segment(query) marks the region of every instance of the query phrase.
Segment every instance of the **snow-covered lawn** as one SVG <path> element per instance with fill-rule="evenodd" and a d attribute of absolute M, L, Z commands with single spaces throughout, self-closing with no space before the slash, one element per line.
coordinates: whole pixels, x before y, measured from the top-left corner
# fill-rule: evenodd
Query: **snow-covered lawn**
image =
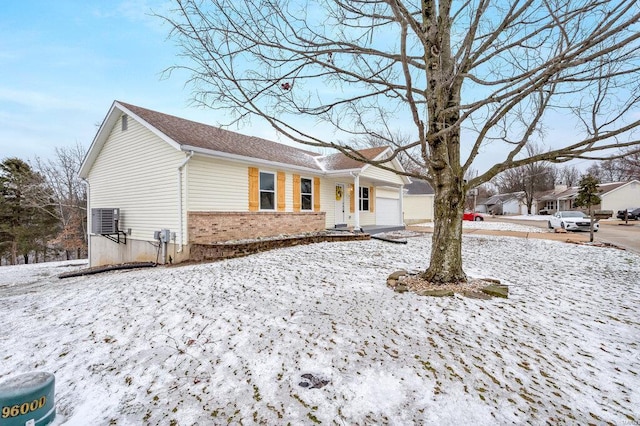
<path fill-rule="evenodd" d="M 536 215 L 530 214 L 532 215 L 515 215 L 499 216 L 504 219 L 519 220 L 540 221 L 548 221 L 550 217 L 550 215 Z"/>
<path fill-rule="evenodd" d="M 486 230 L 507 231 L 511 231 L 533 233 L 539 233 L 548 232 L 548 230 L 536 226 L 520 225 L 522 224 L 503 222 L 488 221 L 463 221 L 463 229 Z M 420 223 L 412 226 L 425 227 L 433 227 L 435 223 L 431 222 Z"/>
<path fill-rule="evenodd" d="M 640 257 L 629 252 L 542 240 L 473 235 L 464 237 L 465 270 L 472 276 L 497 278 L 510 286 L 510 299 L 429 298 L 390 292 L 384 281 L 393 270 L 423 268 L 430 251 L 430 235 L 408 239 L 408 245 L 369 241 L 299 246 L 211 264 L 135 270 L 59 280 L 55 275 L 78 267 L 47 264 L 0 268 L 0 380 L 34 370 L 49 371 L 56 375 L 58 414 L 56 424 L 73 425 L 315 424 L 432 424 L 436 425 L 555 424 L 636 424 L 640 419 Z M 328 381 L 321 389 L 304 385 Z"/>

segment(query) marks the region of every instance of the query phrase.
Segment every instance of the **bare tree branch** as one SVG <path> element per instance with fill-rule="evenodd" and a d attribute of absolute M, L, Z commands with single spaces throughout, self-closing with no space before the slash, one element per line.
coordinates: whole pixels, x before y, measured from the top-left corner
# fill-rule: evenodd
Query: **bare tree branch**
<path fill-rule="evenodd" d="M 539 162 L 563 163 L 576 159 L 615 159 L 623 149 L 638 153 L 640 57 L 640 0 L 464 0 L 421 0 L 417 3 L 403 0 L 310 1 L 246 0 L 175 0 L 176 10 L 162 18 L 172 26 L 171 37 L 181 46 L 185 62 L 167 70 L 168 74 L 177 69 L 189 71 L 194 104 L 228 110 L 237 122 L 260 117 L 288 139 L 316 147 L 332 148 L 364 162 L 354 142 L 370 136 L 389 141 L 393 158 L 413 158 L 421 166 L 404 174 L 428 179 L 436 191 L 434 244 L 442 244 L 444 255 L 432 254 L 429 278 L 437 281 L 464 279 L 460 262 L 449 262 L 459 254 L 458 222 L 466 190 L 487 182 L 503 171 Z M 491 151 L 493 164 L 465 183 L 464 174 L 477 167 L 480 157 Z M 565 140 L 544 140 L 559 123 L 576 127 Z M 401 146 L 393 136 L 398 131 L 410 135 Z M 436 263 L 446 263 L 449 273 L 434 272 Z M 540 152 L 527 151 L 532 144 L 548 147 Z M 373 165 L 392 170 L 387 160 Z"/>

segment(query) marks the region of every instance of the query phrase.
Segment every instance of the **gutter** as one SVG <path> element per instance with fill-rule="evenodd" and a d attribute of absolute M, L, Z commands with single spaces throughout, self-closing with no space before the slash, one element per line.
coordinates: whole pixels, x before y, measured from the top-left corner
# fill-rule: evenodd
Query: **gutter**
<path fill-rule="evenodd" d="M 285 168 L 291 170 L 296 170 L 308 172 L 318 175 L 323 175 L 323 169 L 295 165 L 267 160 L 235 154 L 231 154 L 225 152 L 195 147 L 188 145 L 183 145 L 181 148 L 182 151 L 188 151 L 194 153 L 202 154 L 236 161 L 251 164 L 261 164 L 279 168 Z"/>
<path fill-rule="evenodd" d="M 87 239 L 87 254 L 89 267 L 91 267 L 91 240 L 90 242 L 91 228 L 92 224 L 91 224 L 90 195 L 91 197 L 90 190 L 90 184 L 88 180 L 84 177 L 80 177 L 81 181 L 83 181 L 87 188 L 87 200 L 86 205 L 87 219 L 86 223 L 87 223 L 86 235 Z"/>
<path fill-rule="evenodd" d="M 319 163 L 317 157 L 312 157 L 318 168 L 308 167 L 295 165 L 246 156 L 236 154 L 232 154 L 220 151 L 196 147 L 189 145 L 182 145 L 181 150 L 185 152 L 191 152 L 219 158 L 227 159 L 247 164 L 259 164 L 279 168 L 302 171 L 322 176 L 347 176 L 362 172 L 362 168 L 345 169 L 335 170 L 325 170 Z"/>
<path fill-rule="evenodd" d="M 182 163 L 177 169 L 178 177 L 178 197 L 179 215 L 180 237 L 179 246 L 177 252 L 181 254 L 183 250 L 184 238 L 184 220 L 182 196 L 182 189 L 183 183 L 182 176 L 182 172 L 184 168 L 193 156 L 195 151 L 191 150 L 185 159 Z"/>

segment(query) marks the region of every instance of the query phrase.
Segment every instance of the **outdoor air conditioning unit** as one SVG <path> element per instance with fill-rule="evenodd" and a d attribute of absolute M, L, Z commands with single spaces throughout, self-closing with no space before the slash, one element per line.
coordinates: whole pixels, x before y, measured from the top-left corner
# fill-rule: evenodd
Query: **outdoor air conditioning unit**
<path fill-rule="evenodd" d="M 91 210 L 92 218 L 92 233 L 96 234 L 105 235 L 118 234 L 119 208 L 95 208 Z"/>

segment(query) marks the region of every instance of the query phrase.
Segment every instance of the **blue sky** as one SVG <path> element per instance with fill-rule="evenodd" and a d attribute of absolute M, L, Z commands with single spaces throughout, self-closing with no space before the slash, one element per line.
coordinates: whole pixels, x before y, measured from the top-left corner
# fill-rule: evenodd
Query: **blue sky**
<path fill-rule="evenodd" d="M 0 161 L 7 157 L 18 157 L 29 161 L 35 157 L 51 158 L 55 147 L 71 146 L 78 142 L 88 148 L 113 101 L 118 100 L 201 122 L 215 125 L 230 122 L 220 111 L 204 110 L 189 106 L 190 89 L 184 86 L 189 76 L 182 72 L 176 72 L 169 78 L 163 78 L 163 70 L 181 61 L 173 40 L 168 40 L 169 27 L 150 13 L 164 14 L 173 6 L 166 0 L 7 0 L 0 2 Z M 249 125 L 231 130 L 287 143 L 263 122 L 255 118 Z M 474 168 L 482 170 L 496 159 L 480 159 Z M 556 139 L 568 129 L 554 129 Z"/>
<path fill-rule="evenodd" d="M 14 156 L 27 160 L 36 157 L 49 158 L 56 147 L 69 146 L 78 142 L 88 147 L 112 103 L 115 99 L 171 114 L 211 124 L 227 121 L 219 112 L 189 107 L 190 89 L 183 86 L 188 76 L 176 72 L 170 79 L 162 78 L 162 71 L 179 60 L 173 41 L 167 39 L 169 28 L 159 18 L 151 16 L 151 10 L 161 13 L 171 6 L 164 0 L 9 0 L 0 2 L 0 160 Z M 239 129 L 244 133 L 276 139 L 274 132 L 262 125 Z"/>

